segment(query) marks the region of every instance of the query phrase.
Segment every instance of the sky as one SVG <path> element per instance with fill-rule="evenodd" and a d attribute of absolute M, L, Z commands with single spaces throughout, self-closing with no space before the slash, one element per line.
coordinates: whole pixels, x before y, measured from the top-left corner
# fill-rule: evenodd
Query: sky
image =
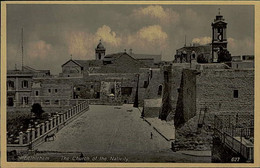
<path fill-rule="evenodd" d="M 23 27 L 24 64 L 32 67 L 36 69 L 50 69 L 52 74 L 57 74 L 61 72 L 61 65 L 70 59 L 72 54 L 72 59 L 95 59 L 95 49 L 100 39 L 106 49 L 106 54 L 120 52 L 127 50 L 132 49 L 133 53 L 144 54 L 162 54 L 162 59 L 166 61 L 172 61 L 177 49 L 183 47 L 185 42 L 185 35 L 187 45 L 193 43 L 206 44 L 211 42 L 211 24 L 218 13 L 220 7 L 220 11 L 227 23 L 228 49 L 232 55 L 239 55 L 254 54 L 254 6 L 236 5 L 120 5 L 116 4 L 106 5 L 103 4 L 93 5 L 86 4 L 82 5 L 71 4 L 67 5 L 51 5 L 45 4 L 41 5 L 23 4 L 18 5 L 10 4 L 7 7 L 7 69 L 14 69 L 16 63 L 17 69 L 21 68 L 21 30 Z"/>

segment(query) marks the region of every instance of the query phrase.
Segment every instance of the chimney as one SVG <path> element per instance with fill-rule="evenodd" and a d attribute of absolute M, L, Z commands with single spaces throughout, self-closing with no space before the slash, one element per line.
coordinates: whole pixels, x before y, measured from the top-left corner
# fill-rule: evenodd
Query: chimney
<path fill-rule="evenodd" d="M 129 54 L 132 55 L 133 54 L 132 49 L 131 47 L 129 50 Z"/>

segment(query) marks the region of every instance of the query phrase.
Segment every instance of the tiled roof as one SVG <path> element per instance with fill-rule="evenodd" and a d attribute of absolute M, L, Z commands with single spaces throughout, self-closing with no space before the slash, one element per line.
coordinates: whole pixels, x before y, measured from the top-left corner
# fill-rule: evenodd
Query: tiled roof
<path fill-rule="evenodd" d="M 161 60 L 161 53 L 160 55 L 150 54 L 136 54 L 132 53 L 134 54 L 130 54 L 133 58 L 138 59 L 154 59 L 155 62 L 160 62 Z"/>

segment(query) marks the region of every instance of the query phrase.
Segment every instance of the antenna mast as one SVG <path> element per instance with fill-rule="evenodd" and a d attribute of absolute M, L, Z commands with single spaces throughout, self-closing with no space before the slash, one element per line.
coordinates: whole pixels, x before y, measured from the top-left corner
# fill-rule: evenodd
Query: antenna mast
<path fill-rule="evenodd" d="M 186 34 L 185 37 L 185 42 L 184 46 L 186 47 Z"/>
<path fill-rule="evenodd" d="M 22 71 L 23 69 L 23 29 L 22 27 L 21 38 L 21 42 L 22 56 Z"/>

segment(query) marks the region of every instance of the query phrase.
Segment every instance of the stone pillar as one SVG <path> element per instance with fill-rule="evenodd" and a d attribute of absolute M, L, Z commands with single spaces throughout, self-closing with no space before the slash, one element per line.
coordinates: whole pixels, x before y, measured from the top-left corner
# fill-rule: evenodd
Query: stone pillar
<path fill-rule="evenodd" d="M 35 138 L 35 129 L 33 128 L 31 129 L 32 135 L 32 142 Z"/>
<path fill-rule="evenodd" d="M 42 136 L 45 132 L 45 123 L 42 123 L 41 125 L 42 131 Z"/>
<path fill-rule="evenodd" d="M 64 122 L 64 118 L 65 114 L 60 114 L 61 122 L 62 124 Z"/>
<path fill-rule="evenodd" d="M 70 119 L 69 118 L 69 111 L 70 111 L 69 109 L 66 113 L 66 120 Z"/>
<path fill-rule="evenodd" d="M 68 116 L 68 112 L 65 112 L 64 115 L 64 121 L 66 121 Z"/>
<path fill-rule="evenodd" d="M 46 130 L 46 132 L 49 131 L 50 127 L 49 129 L 49 121 L 47 121 L 45 122 L 46 128 L 45 132 Z"/>
<path fill-rule="evenodd" d="M 70 118 L 71 118 L 73 114 L 74 106 L 71 110 L 70 108 Z"/>
<path fill-rule="evenodd" d="M 58 113 L 57 117 L 56 122 L 57 120 L 57 125 L 61 124 L 60 123 L 60 115 Z"/>
<path fill-rule="evenodd" d="M 50 131 L 53 127 L 53 118 L 51 118 L 50 121 L 50 129 L 49 127 Z"/>
<path fill-rule="evenodd" d="M 37 138 L 40 137 L 40 125 L 38 125 L 36 126 L 37 134 Z"/>
<path fill-rule="evenodd" d="M 57 119 L 56 114 L 53 118 L 53 127 L 57 126 L 56 125 L 56 117 Z"/>
<path fill-rule="evenodd" d="M 22 145 L 23 143 L 23 136 L 24 136 L 23 132 L 20 132 L 19 135 L 19 145 Z"/>
<path fill-rule="evenodd" d="M 31 134 L 30 129 L 27 129 L 26 133 L 27 135 L 27 145 L 30 141 L 30 136 Z"/>

